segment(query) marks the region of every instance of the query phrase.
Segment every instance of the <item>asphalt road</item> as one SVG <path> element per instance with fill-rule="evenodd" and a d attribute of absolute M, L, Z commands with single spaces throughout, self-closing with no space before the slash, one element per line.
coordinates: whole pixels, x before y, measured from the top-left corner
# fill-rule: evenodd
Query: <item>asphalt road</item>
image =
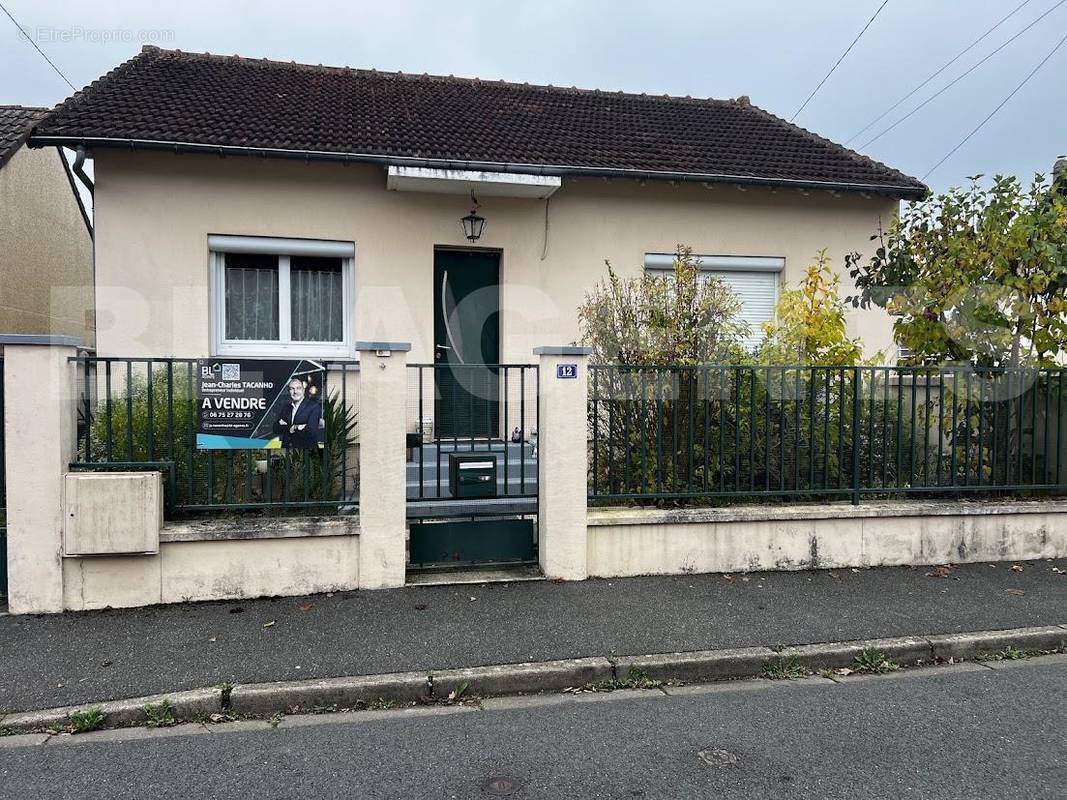
<path fill-rule="evenodd" d="M 1062 797 L 1067 778 L 1067 656 L 1056 656 L 989 667 L 969 664 L 846 680 L 754 681 L 677 688 L 673 697 L 657 692 L 487 700 L 485 708 L 446 708 L 284 719 L 276 729 L 262 722 L 153 732 L 119 731 L 53 739 L 46 744 L 12 747 L 0 739 L 0 797 L 5 798 L 343 798 L 670 798 L 947 798 Z M 501 778 L 509 779 L 514 792 L 503 796 L 488 790 L 506 787 Z"/>
<path fill-rule="evenodd" d="M 246 601 L 182 604 L 135 609 L 42 616 L 0 616 L 0 711 L 23 710 L 147 695 L 214 685 L 461 667 L 590 656 L 631 655 L 759 645 L 769 646 L 908 635 L 922 635 L 1067 623 L 1067 573 L 1067 559 L 1024 562 L 1016 572 L 1007 563 L 960 566 L 941 578 L 931 567 L 652 577 L 563 583 L 541 582 L 463 586 L 439 586 Z"/>

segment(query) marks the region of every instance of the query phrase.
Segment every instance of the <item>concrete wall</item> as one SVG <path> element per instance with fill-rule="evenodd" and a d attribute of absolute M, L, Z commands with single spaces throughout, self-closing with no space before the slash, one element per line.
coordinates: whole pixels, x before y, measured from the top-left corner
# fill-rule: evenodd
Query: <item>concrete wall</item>
<path fill-rule="evenodd" d="M 458 219 L 468 211 L 468 200 L 458 195 L 387 192 L 384 170 L 379 167 L 160 153 L 133 153 L 102 149 L 95 152 L 99 345 L 101 355 L 202 356 L 210 352 L 207 237 L 208 233 L 332 239 L 356 242 L 356 340 L 412 341 L 412 361 L 432 359 L 432 269 L 434 245 L 466 246 Z M 869 236 L 895 213 L 898 203 L 883 198 L 780 191 L 567 178 L 548 204 L 547 243 L 545 201 L 484 197 L 481 212 L 489 220 L 479 246 L 502 250 L 502 360 L 526 362 L 536 345 L 574 341 L 578 334 L 576 310 L 587 290 L 605 275 L 605 258 L 624 274 L 638 274 L 646 252 L 671 252 L 682 242 L 700 253 L 785 257 L 784 282 L 794 286 L 817 251 L 825 247 L 842 273 L 845 252 L 870 248 Z M 889 321 L 880 310 L 850 314 L 850 333 L 862 335 L 870 351 L 892 347 Z"/>
<path fill-rule="evenodd" d="M 73 335 L 89 345 L 94 341 L 93 306 L 92 242 L 62 161 L 63 155 L 55 148 L 29 150 L 23 146 L 0 170 L 0 333 Z"/>
<path fill-rule="evenodd" d="M 646 509 L 601 510 L 589 513 L 588 564 L 589 576 L 614 577 L 638 575 L 939 564 L 1063 557 L 1067 554 L 1067 501 L 1001 503 L 925 502 L 921 501 L 862 505 L 783 506 L 665 511 Z"/>
<path fill-rule="evenodd" d="M 359 571 L 359 536 L 351 531 L 347 534 L 244 539 L 206 538 L 199 541 L 176 541 L 162 542 L 158 555 L 72 558 L 63 558 L 63 610 L 77 610 L 142 606 L 162 603 L 249 598 L 261 596 L 292 596 L 357 588 Z M 306 531 L 306 522 L 298 527 Z"/>

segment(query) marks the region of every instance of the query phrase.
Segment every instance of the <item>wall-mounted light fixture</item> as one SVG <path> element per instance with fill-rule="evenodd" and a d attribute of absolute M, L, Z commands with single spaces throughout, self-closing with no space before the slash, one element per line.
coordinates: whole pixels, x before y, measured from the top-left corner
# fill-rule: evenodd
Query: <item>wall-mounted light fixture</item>
<path fill-rule="evenodd" d="M 486 222 L 485 218 L 477 214 L 479 204 L 472 191 L 471 196 L 472 207 L 470 213 L 462 218 L 461 221 L 466 239 L 471 242 L 477 241 L 481 236 L 485 226 Z"/>

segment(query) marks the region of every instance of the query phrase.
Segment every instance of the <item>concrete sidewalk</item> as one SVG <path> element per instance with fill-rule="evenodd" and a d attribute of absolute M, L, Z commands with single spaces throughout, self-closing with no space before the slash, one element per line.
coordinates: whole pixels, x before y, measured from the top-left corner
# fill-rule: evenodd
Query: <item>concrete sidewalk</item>
<path fill-rule="evenodd" d="M 945 571 L 929 567 L 635 578 L 574 583 L 534 582 L 464 586 L 424 586 L 396 590 L 182 605 L 37 617 L 0 616 L 0 711 L 15 711 L 132 697 L 215 685 L 424 670 L 593 656 L 613 656 L 763 645 L 768 646 L 1062 624 L 1067 616 L 1067 560 L 1022 562 L 1017 572 L 1008 563 L 969 565 Z"/>

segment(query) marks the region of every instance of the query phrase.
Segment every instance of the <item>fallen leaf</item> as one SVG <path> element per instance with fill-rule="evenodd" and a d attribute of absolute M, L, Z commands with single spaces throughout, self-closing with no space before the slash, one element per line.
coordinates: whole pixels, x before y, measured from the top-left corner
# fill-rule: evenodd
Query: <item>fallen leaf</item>
<path fill-rule="evenodd" d="M 229 613 L 234 614 L 242 613 L 246 610 L 242 607 L 238 606 L 237 607 L 233 607 L 229 609 Z"/>
<path fill-rule="evenodd" d="M 1020 589 L 1007 589 L 1006 592 L 1013 595 L 1018 596 L 1023 596 L 1025 593 L 1025 591 Z"/>
<path fill-rule="evenodd" d="M 1018 564 L 1013 564 L 1010 569 L 1014 572 L 1020 572 L 1024 571 L 1024 567 L 1022 565 Z"/>
<path fill-rule="evenodd" d="M 309 603 L 302 605 L 298 606 L 298 610 L 305 612 L 312 610 L 314 607 L 314 603 Z"/>
<path fill-rule="evenodd" d="M 926 573 L 926 577 L 947 578 L 951 577 L 952 568 L 947 565 L 941 565 L 936 567 L 935 567 L 933 571 Z"/>
<path fill-rule="evenodd" d="M 276 621 L 272 620 L 263 625 L 264 628 L 268 628 L 274 626 Z"/>

